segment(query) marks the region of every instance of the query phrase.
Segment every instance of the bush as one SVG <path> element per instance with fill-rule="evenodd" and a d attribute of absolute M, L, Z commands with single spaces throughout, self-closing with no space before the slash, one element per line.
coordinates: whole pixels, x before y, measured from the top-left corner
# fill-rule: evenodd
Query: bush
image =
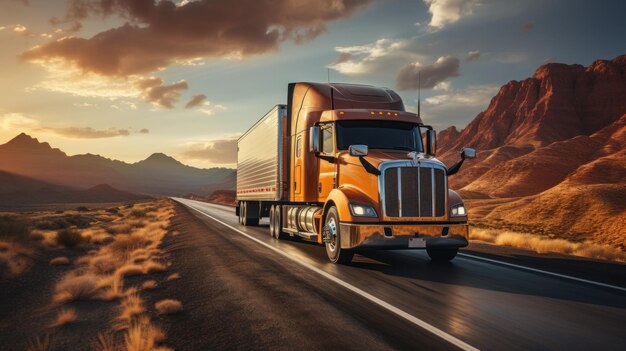
<path fill-rule="evenodd" d="M 117 207 L 114 207 L 106 209 L 106 212 L 113 214 L 117 214 L 119 213 L 119 209 Z"/>
<path fill-rule="evenodd" d="M 135 209 L 134 208 L 131 212 L 131 216 L 138 218 L 142 218 L 146 216 L 147 212 L 143 210 Z"/>
<path fill-rule="evenodd" d="M 80 206 L 76 208 L 76 211 L 81 212 L 85 212 L 89 211 L 89 208 L 88 208 L 84 206 Z"/>
<path fill-rule="evenodd" d="M 57 244 L 64 246 L 68 248 L 72 248 L 75 247 L 85 240 L 80 233 L 76 229 L 67 228 L 61 230 L 57 232 L 56 239 Z"/>
<path fill-rule="evenodd" d="M 28 240 L 30 235 L 30 231 L 28 223 L 24 218 L 12 215 L 5 215 L 0 217 L 0 239 L 19 241 L 23 242 Z"/>

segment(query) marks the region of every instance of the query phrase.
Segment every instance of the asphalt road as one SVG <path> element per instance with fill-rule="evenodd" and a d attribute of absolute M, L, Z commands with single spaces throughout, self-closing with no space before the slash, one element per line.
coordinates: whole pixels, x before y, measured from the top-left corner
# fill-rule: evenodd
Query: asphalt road
<path fill-rule="evenodd" d="M 432 264 L 425 252 L 410 250 L 369 252 L 357 255 L 351 265 L 336 265 L 328 262 L 323 246 L 294 239 L 277 241 L 270 237 L 267 225 L 262 222 L 259 227 L 244 227 L 238 224 L 233 208 L 190 200 L 175 198 L 206 224 L 206 235 L 230 241 L 235 250 L 214 250 L 205 254 L 238 262 L 238 255 L 257 263 L 254 268 L 269 274 L 290 293 L 273 298 L 286 301 L 285 309 L 265 309 L 264 313 L 286 325 L 306 329 L 298 332 L 304 344 L 318 346 L 338 345 L 342 348 L 364 344 L 370 349 L 471 349 L 494 350 L 626 350 L 626 282 L 619 280 L 626 275 L 626 265 L 609 265 L 611 272 L 606 272 L 606 267 L 598 264 L 598 276 L 606 275 L 610 281 L 593 280 L 594 272 L 586 266 L 583 276 L 576 276 L 575 268 L 568 271 L 563 262 L 555 260 L 555 273 L 568 275 L 585 281 L 550 274 L 550 263 L 528 262 L 532 270 L 510 265 L 510 260 L 492 255 L 487 256 L 491 261 L 470 257 L 479 253 L 465 251 L 449 264 Z M 301 313 L 289 313 L 302 306 L 313 304 L 316 308 L 307 308 Z M 239 272 L 233 269 L 227 274 L 250 274 L 247 270 Z M 251 276 L 245 278 L 253 280 L 266 278 Z M 280 262 L 280 269 L 275 269 L 276 262 Z"/>

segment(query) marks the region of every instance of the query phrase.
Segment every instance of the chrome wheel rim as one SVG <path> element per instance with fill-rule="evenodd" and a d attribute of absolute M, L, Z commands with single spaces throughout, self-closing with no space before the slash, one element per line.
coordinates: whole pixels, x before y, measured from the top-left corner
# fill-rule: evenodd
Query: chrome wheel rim
<path fill-rule="evenodd" d="M 327 243 L 327 245 L 330 251 L 334 253 L 337 248 L 337 228 L 336 221 L 334 217 L 330 217 L 328 220 L 327 225 L 329 228 L 331 233 L 331 237 L 332 237 L 331 241 Z"/>

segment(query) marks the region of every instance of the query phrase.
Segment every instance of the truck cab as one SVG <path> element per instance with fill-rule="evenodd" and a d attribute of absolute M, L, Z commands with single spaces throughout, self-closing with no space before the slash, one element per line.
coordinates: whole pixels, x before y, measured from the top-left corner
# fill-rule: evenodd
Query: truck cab
<path fill-rule="evenodd" d="M 293 83 L 289 85 L 288 103 L 277 127 L 277 150 L 276 193 L 264 198 L 248 199 L 238 177 L 238 212 L 241 223 L 245 224 L 247 217 L 261 218 L 268 215 L 270 222 L 270 234 L 274 237 L 298 236 L 325 245 L 328 258 L 335 263 L 350 263 L 355 251 L 389 249 L 426 249 L 432 260 L 445 261 L 453 259 L 459 248 L 468 245 L 468 216 L 460 195 L 448 188 L 448 177 L 457 172 L 464 160 L 475 156 L 474 149 L 463 149 L 458 163 L 449 168 L 436 158 L 436 134 L 432 127 L 424 125 L 418 115 L 405 111 L 401 98 L 390 89 L 348 84 Z M 248 173 L 242 175 L 242 184 L 252 184 Z M 243 142 L 245 149 L 238 152 L 253 153 Z"/>

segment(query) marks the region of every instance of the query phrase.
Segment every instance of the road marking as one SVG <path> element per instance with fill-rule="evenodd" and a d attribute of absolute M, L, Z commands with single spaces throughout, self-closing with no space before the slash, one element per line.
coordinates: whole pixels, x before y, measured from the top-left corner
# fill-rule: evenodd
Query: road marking
<path fill-rule="evenodd" d="M 352 285 L 318 268 L 307 264 L 294 258 L 288 254 L 248 234 L 198 209 L 192 205 L 173 198 L 176 201 L 223 225 L 283 256 L 302 266 L 307 268 L 329 280 L 367 299 L 372 302 L 397 315 L 441 338 L 463 350 L 478 350 L 478 349 L 418 318 Z"/>
<path fill-rule="evenodd" d="M 524 266 L 505 262 L 473 255 L 464 253 L 459 253 L 460 256 L 462 256 L 485 261 L 498 264 L 517 268 L 530 271 L 544 274 L 561 278 L 568 279 L 607 288 L 615 289 L 621 291 L 626 291 L 626 288 L 603 283 L 589 280 L 566 275 Z"/>

